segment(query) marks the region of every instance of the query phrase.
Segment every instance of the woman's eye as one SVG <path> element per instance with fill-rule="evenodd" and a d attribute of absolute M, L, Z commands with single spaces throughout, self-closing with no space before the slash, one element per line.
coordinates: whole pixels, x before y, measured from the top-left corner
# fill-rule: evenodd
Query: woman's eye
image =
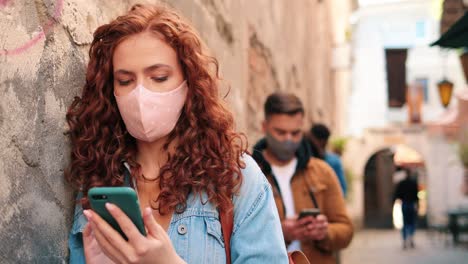
<path fill-rule="evenodd" d="M 167 80 L 168 78 L 168 76 L 165 76 L 161 77 L 153 77 L 152 79 L 157 82 L 163 82 Z"/>
<path fill-rule="evenodd" d="M 124 86 L 129 85 L 131 82 L 131 80 L 118 80 L 119 85 Z"/>

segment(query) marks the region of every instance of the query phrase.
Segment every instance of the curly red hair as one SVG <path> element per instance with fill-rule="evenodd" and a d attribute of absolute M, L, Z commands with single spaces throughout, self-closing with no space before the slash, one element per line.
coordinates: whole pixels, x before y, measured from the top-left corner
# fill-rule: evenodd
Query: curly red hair
<path fill-rule="evenodd" d="M 141 167 L 135 160 L 137 151 L 136 140 L 129 134 L 121 117 L 113 93 L 113 72 L 112 57 L 116 46 L 129 36 L 146 31 L 154 32 L 174 48 L 180 61 L 184 75 L 189 87 L 187 99 L 175 129 L 171 133 L 164 147 L 167 151 L 170 142 L 177 138 L 177 145 L 174 152 L 168 156 L 168 162 L 160 169 L 159 182 L 161 192 L 153 204 L 163 214 L 173 210 L 181 213 L 187 206 L 186 199 L 191 192 L 200 197 L 202 193 L 206 193 L 209 201 L 223 210 L 229 210 L 231 206 L 231 198 L 237 192 L 242 181 L 242 175 L 240 169 L 246 167 L 240 156 L 247 150 L 245 136 L 234 131 L 233 115 L 225 107 L 218 94 L 219 76 L 217 59 L 207 55 L 200 39 L 193 27 L 171 9 L 165 6 L 156 6 L 134 5 L 128 13 L 96 29 L 89 53 L 90 59 L 87 70 L 86 79 L 81 98 L 76 96 L 68 111 L 66 117 L 70 129 L 69 134 L 72 144 L 70 165 L 65 177 L 86 196 L 89 189 L 96 186 L 122 186 L 124 179 L 123 160 L 130 165 L 132 178 L 141 176 Z M 86 207 L 88 202 L 85 197 L 82 201 Z"/>

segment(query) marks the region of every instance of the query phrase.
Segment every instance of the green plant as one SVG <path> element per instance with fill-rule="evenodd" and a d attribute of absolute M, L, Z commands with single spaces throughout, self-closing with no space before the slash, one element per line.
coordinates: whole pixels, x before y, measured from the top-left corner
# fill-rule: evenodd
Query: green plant
<path fill-rule="evenodd" d="M 465 168 L 468 168 L 468 143 L 464 142 L 459 143 L 458 154 L 461 161 Z"/>
<path fill-rule="evenodd" d="M 353 186 L 353 182 L 356 177 L 355 176 L 351 169 L 347 168 L 349 167 L 344 167 L 344 173 L 347 186 L 347 193 L 346 200 L 349 202 L 353 201 L 352 200 L 354 190 Z"/>
<path fill-rule="evenodd" d="M 464 127 L 461 131 L 458 144 L 458 155 L 460 160 L 466 169 L 467 167 L 468 169 L 468 127 Z"/>
<path fill-rule="evenodd" d="M 336 137 L 338 138 L 333 138 L 330 142 L 330 144 L 332 151 L 340 155 L 344 152 L 346 146 L 347 140 L 347 138 L 341 137 Z"/>
<path fill-rule="evenodd" d="M 468 47 L 460 47 L 462 48 L 457 48 L 455 49 L 456 53 L 460 56 L 466 53 L 468 53 Z"/>

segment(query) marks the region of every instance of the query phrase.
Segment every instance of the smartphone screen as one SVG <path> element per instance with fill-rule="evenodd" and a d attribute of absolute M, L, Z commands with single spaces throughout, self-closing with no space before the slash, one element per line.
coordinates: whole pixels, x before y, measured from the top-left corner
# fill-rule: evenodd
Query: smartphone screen
<path fill-rule="evenodd" d="M 126 237 L 117 222 L 109 212 L 105 206 L 106 203 L 111 203 L 119 207 L 131 220 L 135 225 L 142 235 L 146 235 L 146 233 L 138 200 L 138 197 L 135 191 L 129 187 L 94 187 L 89 190 L 88 197 L 92 210 L 96 212 L 126 239 Z"/>
<path fill-rule="evenodd" d="M 316 208 L 309 208 L 301 210 L 300 215 L 299 213 L 298 219 L 300 219 L 307 216 L 311 216 L 315 217 L 319 215 L 320 213 L 320 209 Z"/>

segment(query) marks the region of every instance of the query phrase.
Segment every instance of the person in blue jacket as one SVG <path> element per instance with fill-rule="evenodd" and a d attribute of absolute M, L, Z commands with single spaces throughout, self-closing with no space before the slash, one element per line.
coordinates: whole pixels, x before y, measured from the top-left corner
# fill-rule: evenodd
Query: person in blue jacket
<path fill-rule="evenodd" d="M 331 134 L 330 130 L 324 124 L 316 123 L 310 128 L 311 143 L 317 148 L 319 152 L 319 156 L 327 162 L 333 169 L 338 178 L 343 194 L 346 198 L 347 190 L 347 185 L 345 176 L 344 171 L 340 157 L 336 154 L 328 151 L 327 148 L 329 138 Z"/>

